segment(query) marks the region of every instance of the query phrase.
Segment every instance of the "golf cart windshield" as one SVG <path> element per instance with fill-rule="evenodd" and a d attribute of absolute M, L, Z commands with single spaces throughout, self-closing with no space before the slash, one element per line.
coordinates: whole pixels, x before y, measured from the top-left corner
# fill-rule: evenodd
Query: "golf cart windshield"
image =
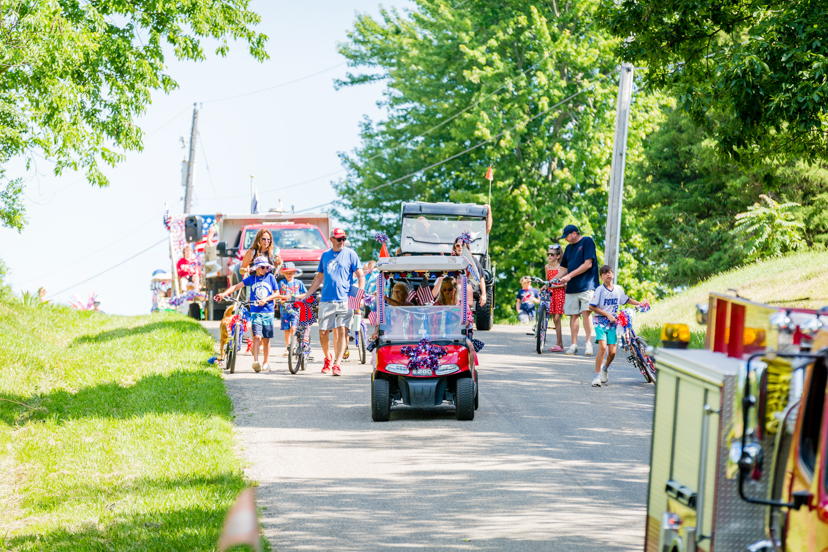
<path fill-rule="evenodd" d="M 470 250 L 474 254 L 486 254 L 487 248 L 486 220 L 454 215 L 422 215 L 414 217 L 405 215 L 402 220 L 401 247 L 403 253 L 438 253 L 450 254 L 455 240 L 464 232 L 469 232 L 471 236 Z"/>
<path fill-rule="evenodd" d="M 419 341 L 425 338 L 431 341 L 464 339 L 462 332 L 462 311 L 460 306 L 419 306 L 415 307 L 388 307 L 386 313 L 386 322 L 381 325 L 384 339 L 394 341 Z"/>

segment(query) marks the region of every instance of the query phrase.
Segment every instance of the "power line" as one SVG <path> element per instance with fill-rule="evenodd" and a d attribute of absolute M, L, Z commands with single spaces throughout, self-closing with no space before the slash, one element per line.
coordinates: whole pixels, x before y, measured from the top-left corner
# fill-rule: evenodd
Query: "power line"
<path fill-rule="evenodd" d="M 145 136 L 148 138 L 152 136 L 161 130 L 184 113 L 189 111 L 190 107 L 188 106 L 159 127 Z"/>
<path fill-rule="evenodd" d="M 159 245 L 170 240 L 166 237 L 138 253 L 127 259 L 97 274 L 71 286 L 54 294 L 53 297 L 57 296 L 76 287 L 92 280 L 118 267 L 150 250 Z"/>
<path fill-rule="evenodd" d="M 368 162 L 381 156 L 386 155 L 406 145 L 427 135 L 433 131 L 445 125 L 487 100 L 494 96 L 509 85 L 509 83 L 505 83 L 490 93 L 449 117 L 423 132 L 388 149 L 367 158 L 364 162 Z M 300 186 L 339 174 L 347 170 L 343 168 L 328 174 L 297 183 L 282 187 L 259 191 L 260 194 L 271 193 L 285 190 Z M 548 57 L 550 53 L 546 53 L 538 62 L 526 69 L 520 72 L 519 75 L 523 75 L 539 67 Z M 246 194 L 242 195 L 226 196 L 217 199 L 233 199 L 241 197 L 246 197 Z"/>
<path fill-rule="evenodd" d="M 520 126 L 532 121 L 587 91 L 589 89 L 585 88 L 574 93 L 543 111 L 497 134 L 462 151 L 423 168 L 417 170 L 391 181 L 367 190 L 362 190 L 355 192 L 364 194 L 369 193 L 384 187 L 389 186 L 436 167 L 476 149 L 498 138 Z M 616 73 L 620 70 L 619 69 L 600 76 L 595 80 L 600 80 Z M 310 210 L 332 204 L 337 200 L 312 207 Z M 308 210 L 308 209 L 296 211 L 300 213 Z"/>
<path fill-rule="evenodd" d="M 205 104 L 235 99 L 257 94 L 267 91 L 279 88 L 307 79 L 332 70 L 344 65 L 348 62 L 341 62 L 341 63 L 308 75 L 289 81 L 273 86 L 250 92 L 232 96 L 204 101 Z"/>

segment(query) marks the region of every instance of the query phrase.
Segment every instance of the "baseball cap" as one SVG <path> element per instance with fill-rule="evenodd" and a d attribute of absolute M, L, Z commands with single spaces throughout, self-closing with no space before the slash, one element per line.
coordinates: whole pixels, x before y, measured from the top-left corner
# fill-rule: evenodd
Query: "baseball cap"
<path fill-rule="evenodd" d="M 332 231 L 331 237 L 336 238 L 347 238 L 347 233 L 346 235 L 345 231 L 340 228 L 334 228 L 333 233 Z"/>
<path fill-rule="evenodd" d="M 563 239 L 571 233 L 574 232 L 579 232 L 578 226 L 571 224 L 565 227 L 561 236 L 555 239 L 559 240 Z"/>

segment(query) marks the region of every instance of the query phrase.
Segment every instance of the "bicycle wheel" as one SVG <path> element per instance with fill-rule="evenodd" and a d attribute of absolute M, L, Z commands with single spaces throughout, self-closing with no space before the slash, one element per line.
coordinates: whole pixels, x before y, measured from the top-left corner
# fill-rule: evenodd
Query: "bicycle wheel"
<path fill-rule="evenodd" d="M 290 341 L 290 346 L 288 349 L 288 367 L 291 374 L 295 374 L 300 370 L 303 357 L 302 348 L 302 340 L 301 335 L 297 330 L 293 335 Z"/>
<path fill-rule="evenodd" d="M 637 348 L 643 364 L 651 382 L 655 384 L 656 382 L 656 368 L 654 362 L 645 352 L 648 346 L 646 342 L 643 338 L 636 336 L 635 339 L 636 348 Z"/>
<path fill-rule="evenodd" d="M 535 337 L 536 339 L 536 350 L 538 354 L 542 354 L 545 346 L 548 318 L 547 306 L 541 303 L 536 321 Z"/>
<path fill-rule="evenodd" d="M 359 359 L 361 364 L 365 364 L 367 359 L 367 346 L 366 342 L 365 329 L 361 323 L 358 332 L 358 341 Z"/>
<path fill-rule="evenodd" d="M 233 330 L 233 336 L 230 343 L 230 352 L 227 365 L 230 373 L 233 374 L 235 369 L 235 365 L 238 353 L 241 346 L 241 323 L 235 323 Z"/>

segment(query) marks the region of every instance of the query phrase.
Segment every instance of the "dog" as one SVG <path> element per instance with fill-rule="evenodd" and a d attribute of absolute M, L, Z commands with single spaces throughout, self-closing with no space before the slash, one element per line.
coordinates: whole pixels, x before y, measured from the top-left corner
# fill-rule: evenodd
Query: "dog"
<path fill-rule="evenodd" d="M 231 305 L 225 310 L 220 326 L 220 353 L 222 360 L 226 360 L 224 357 L 226 344 L 229 338 L 229 335 L 232 330 L 232 321 L 234 314 L 235 305 Z"/>

